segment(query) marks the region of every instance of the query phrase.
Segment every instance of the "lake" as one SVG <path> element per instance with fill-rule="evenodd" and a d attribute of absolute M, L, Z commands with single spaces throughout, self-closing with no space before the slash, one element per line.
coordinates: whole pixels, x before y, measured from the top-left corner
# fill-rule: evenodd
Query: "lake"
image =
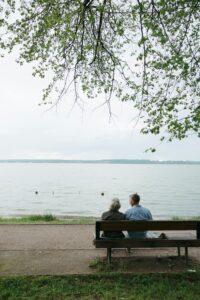
<path fill-rule="evenodd" d="M 77 164 L 55 163 L 0 163 L 0 216 L 18 216 L 32 214 L 42 214 L 51 213 L 58 216 L 70 215 L 87 216 L 100 216 L 102 212 L 108 209 L 110 201 L 113 197 L 119 197 L 122 205 L 121 211 L 125 211 L 129 207 L 128 196 L 137 191 L 141 197 L 141 204 L 150 209 L 155 218 L 170 218 L 174 216 L 193 216 L 200 215 L 200 165 L 176 165 L 120 164 Z M 104 193 L 103 197 L 100 193 Z"/>

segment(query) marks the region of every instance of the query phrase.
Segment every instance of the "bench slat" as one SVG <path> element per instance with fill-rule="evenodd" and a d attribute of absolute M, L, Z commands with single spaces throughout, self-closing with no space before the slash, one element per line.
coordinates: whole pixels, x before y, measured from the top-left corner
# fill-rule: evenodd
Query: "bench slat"
<path fill-rule="evenodd" d="M 154 221 L 97 221 L 96 224 L 98 231 L 132 231 L 142 231 L 153 230 L 157 231 L 164 230 L 168 231 L 171 230 L 197 230 L 197 224 L 200 222 L 196 221 L 164 221 L 162 220 L 156 221 L 152 220 Z"/>
<path fill-rule="evenodd" d="M 142 248 L 167 247 L 200 247 L 200 240 L 182 239 L 174 239 L 176 240 L 170 239 L 165 240 L 157 239 L 136 239 L 112 240 L 110 239 L 106 240 L 101 239 L 103 240 L 94 240 L 94 245 L 95 243 L 96 248 Z"/>

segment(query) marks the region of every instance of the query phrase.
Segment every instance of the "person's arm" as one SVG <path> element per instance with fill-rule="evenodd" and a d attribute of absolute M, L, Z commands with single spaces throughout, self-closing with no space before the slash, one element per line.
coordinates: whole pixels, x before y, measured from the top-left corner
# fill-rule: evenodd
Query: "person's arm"
<path fill-rule="evenodd" d="M 101 217 L 101 220 L 109 220 L 110 215 L 109 211 L 107 211 L 103 213 Z"/>
<path fill-rule="evenodd" d="M 124 215 L 126 217 L 123 219 L 128 220 L 129 220 L 129 217 L 128 210 L 127 210 Z"/>
<path fill-rule="evenodd" d="M 125 213 L 122 213 L 122 220 L 126 220 L 126 218 Z"/>
<path fill-rule="evenodd" d="M 105 220 L 105 213 L 103 213 L 101 217 L 101 220 Z"/>
<path fill-rule="evenodd" d="M 153 220 L 153 218 L 151 212 L 149 210 L 149 220 Z"/>

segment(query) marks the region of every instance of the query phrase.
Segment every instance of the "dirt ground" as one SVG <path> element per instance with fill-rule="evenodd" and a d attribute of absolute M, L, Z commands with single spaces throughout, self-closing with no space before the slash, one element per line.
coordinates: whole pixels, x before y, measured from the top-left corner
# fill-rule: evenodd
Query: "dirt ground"
<path fill-rule="evenodd" d="M 94 225 L 0 225 L 0 276 L 15 275 L 52 275 L 93 273 L 99 271 L 89 266 L 95 261 L 103 261 L 106 255 L 106 250 L 102 249 L 95 249 L 92 243 L 94 232 Z M 117 249 L 112 252 L 113 260 L 113 264 L 117 266 L 113 271 L 138 272 L 175 272 L 188 270 L 192 272 L 197 267 L 200 262 L 200 249 L 197 248 L 189 249 L 190 263 L 186 265 L 183 258 L 177 258 L 176 249 L 155 249 L 133 249 L 129 255 L 124 249 Z M 189 234 L 194 235 L 191 231 Z"/>

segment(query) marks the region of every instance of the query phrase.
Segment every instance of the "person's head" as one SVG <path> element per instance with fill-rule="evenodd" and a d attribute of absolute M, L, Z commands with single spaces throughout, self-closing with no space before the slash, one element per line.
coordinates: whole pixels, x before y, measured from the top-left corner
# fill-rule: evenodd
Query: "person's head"
<path fill-rule="evenodd" d="M 121 206 L 120 202 L 118 198 L 113 198 L 111 202 L 110 209 L 112 211 L 117 211 L 115 212 L 119 211 L 119 210 Z"/>
<path fill-rule="evenodd" d="M 129 196 L 129 201 L 131 206 L 138 205 L 140 201 L 140 196 L 136 193 Z"/>

